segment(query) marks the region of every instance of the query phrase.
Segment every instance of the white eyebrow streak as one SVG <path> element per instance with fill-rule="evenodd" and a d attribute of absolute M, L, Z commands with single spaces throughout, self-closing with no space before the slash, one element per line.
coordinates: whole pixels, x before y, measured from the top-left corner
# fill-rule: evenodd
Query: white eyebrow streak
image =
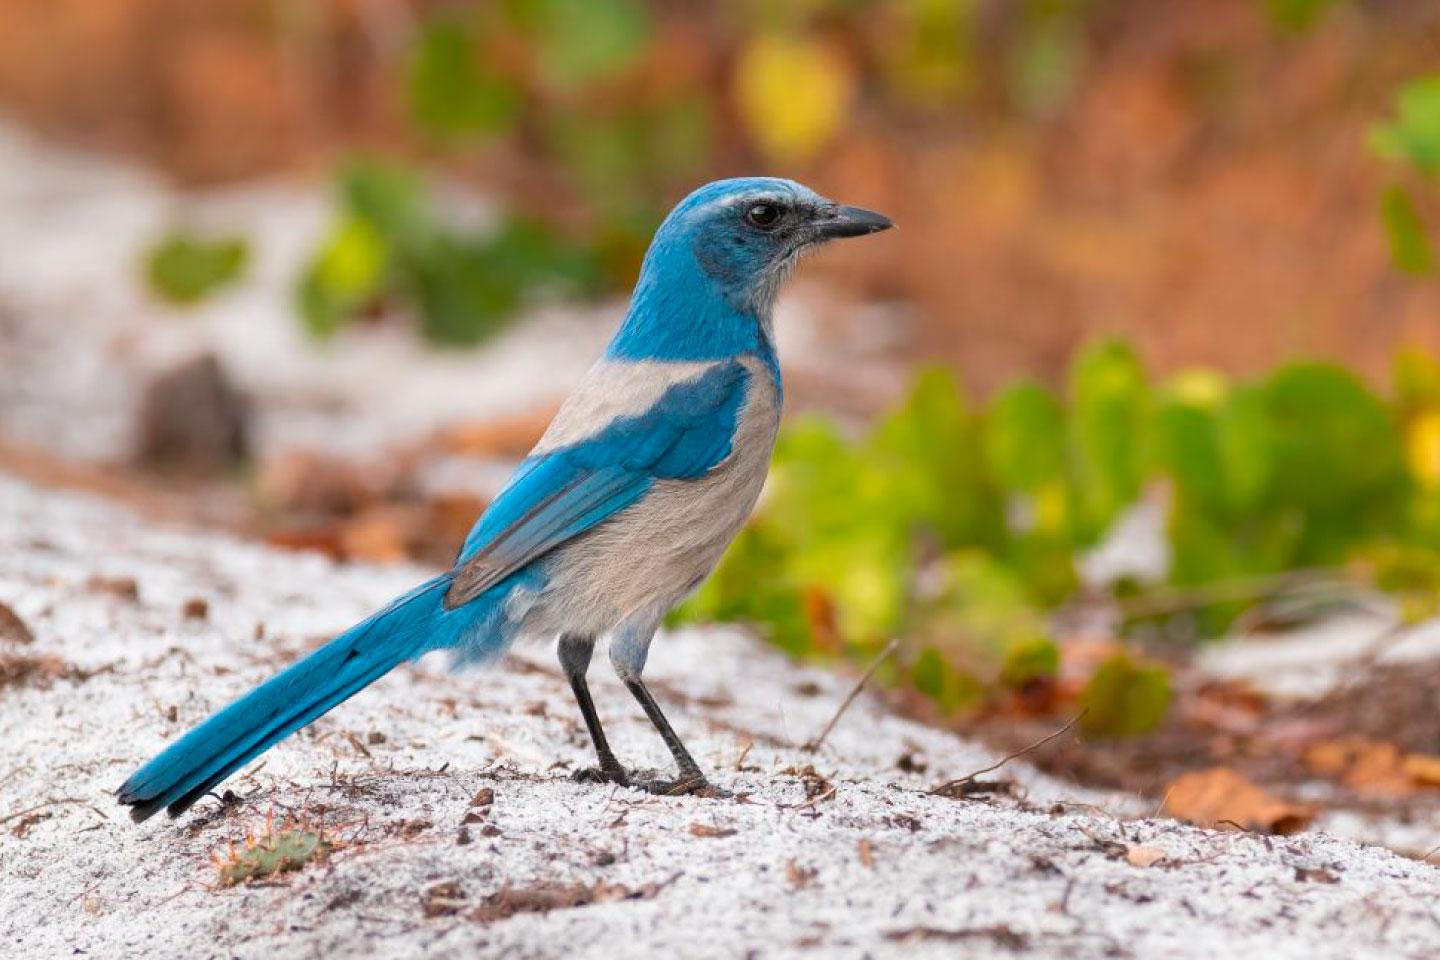
<path fill-rule="evenodd" d="M 716 198 L 692 209 L 691 213 L 696 214 L 722 207 L 735 207 L 744 204 L 752 204 L 762 202 L 771 202 L 781 204 L 788 204 L 798 202 L 796 197 L 788 193 L 771 192 L 763 193 L 758 192 L 736 196 L 724 196 Z"/>

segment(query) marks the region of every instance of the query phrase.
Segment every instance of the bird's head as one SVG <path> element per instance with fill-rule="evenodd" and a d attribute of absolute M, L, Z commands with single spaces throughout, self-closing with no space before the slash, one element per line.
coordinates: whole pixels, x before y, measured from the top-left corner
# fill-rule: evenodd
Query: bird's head
<path fill-rule="evenodd" d="M 753 177 L 715 181 L 694 191 L 672 210 L 656 232 L 644 263 L 623 338 L 634 340 L 643 332 L 658 344 L 683 331 L 665 328 L 672 326 L 693 327 L 708 322 L 710 336 L 727 341 L 727 334 L 744 332 L 716 329 L 720 324 L 755 324 L 766 330 L 778 290 L 802 255 L 831 240 L 873 234 L 893 226 L 890 220 L 877 213 L 836 203 L 795 182 L 778 178 Z"/>

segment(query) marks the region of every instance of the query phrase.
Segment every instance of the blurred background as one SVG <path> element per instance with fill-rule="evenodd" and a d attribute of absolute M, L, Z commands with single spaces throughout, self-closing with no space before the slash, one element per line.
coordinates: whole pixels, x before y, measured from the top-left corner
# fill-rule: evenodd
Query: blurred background
<path fill-rule="evenodd" d="M 904 710 L 1016 740 L 1081 708 L 1092 738 L 1126 738 L 1101 754 L 1075 744 L 1048 762 L 1087 781 L 1145 790 L 1194 765 L 1227 764 L 1272 783 L 1316 777 L 1408 802 L 1439 779 L 1440 710 L 1439 641 L 1431 620 L 1440 592 L 1440 306 L 1431 245 L 1440 220 L 1440 10 L 1430 0 L 799 0 L 706 4 L 674 0 L 0 0 L 0 468 L 42 484 L 102 491 L 161 518 L 206 523 L 344 559 L 447 563 L 465 531 L 614 329 L 650 234 L 671 203 L 714 176 L 777 174 L 894 217 L 901 229 L 816 256 L 784 299 L 777 322 L 792 414 L 757 521 L 679 621 L 741 621 L 797 655 L 867 661 L 898 637 L 879 674 Z"/>

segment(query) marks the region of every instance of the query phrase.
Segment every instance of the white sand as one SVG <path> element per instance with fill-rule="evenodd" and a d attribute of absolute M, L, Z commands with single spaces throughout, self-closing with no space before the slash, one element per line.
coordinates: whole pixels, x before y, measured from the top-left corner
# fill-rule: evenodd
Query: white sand
<path fill-rule="evenodd" d="M 985 765 L 982 748 L 890 716 L 862 695 L 816 756 L 792 746 L 820 730 L 851 681 L 797 666 L 733 632 L 689 631 L 660 640 L 651 661 L 665 704 L 701 762 L 744 800 L 659 799 L 628 790 L 571 784 L 566 770 L 589 761 L 588 741 L 547 651 L 531 650 L 493 670 L 450 676 L 438 660 L 401 670 L 265 756 L 230 787 L 246 799 L 225 809 L 206 799 L 186 819 L 133 825 L 108 794 L 139 762 L 215 708 L 424 574 L 422 570 L 345 567 L 212 535 L 154 530 L 110 504 L 37 491 L 0 476 L 0 595 L 35 631 L 35 644 L 6 651 L 57 655 L 94 676 L 0 692 L 0 955 L 17 957 L 616 956 L 988 956 L 1009 951 L 1040 957 L 1432 957 L 1440 947 L 1440 871 L 1381 849 L 1317 834 L 1273 840 L 1114 817 L 1134 803 L 1087 794 L 1009 764 L 1026 797 L 953 802 L 926 794 L 926 787 Z M 327 863 L 273 883 L 219 890 L 209 851 L 261 824 L 269 809 L 308 812 L 350 843 Z M 648 896 L 482 922 L 469 915 L 498 890 L 556 883 L 616 884 Z M 622 759 L 662 767 L 665 750 L 598 659 L 596 696 Z M 1165 866 L 1133 867 L 1110 844 L 1157 846 L 1171 858 Z M 427 889 L 452 882 L 457 913 L 426 917 Z M 470 799 L 483 787 L 494 789 L 494 804 L 458 843 Z M 138 603 L 86 582 L 95 575 L 135 578 Z M 811 763 L 835 788 L 808 805 L 800 768 Z M 180 608 L 192 596 L 209 602 L 208 619 L 185 621 Z M 928 767 L 922 775 L 896 768 L 905 753 Z M 32 806 L 46 817 L 18 830 Z"/>

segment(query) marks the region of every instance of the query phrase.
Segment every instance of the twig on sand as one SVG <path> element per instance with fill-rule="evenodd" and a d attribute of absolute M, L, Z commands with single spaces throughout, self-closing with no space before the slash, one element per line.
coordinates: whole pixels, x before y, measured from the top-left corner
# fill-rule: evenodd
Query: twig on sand
<path fill-rule="evenodd" d="M 1032 752 L 1063 735 L 1074 727 L 1086 714 L 1089 710 L 1083 710 L 1059 729 L 1017 751 L 1010 753 L 995 763 L 960 778 L 948 781 L 932 789 L 929 794 L 946 796 L 963 794 L 963 785 L 974 781 L 981 776 L 999 769 L 1009 762 Z"/>
<path fill-rule="evenodd" d="M 801 749 L 811 753 L 817 751 L 880 665 L 898 649 L 898 639 L 891 639 L 864 671 L 830 720 L 819 734 L 802 745 Z"/>
<path fill-rule="evenodd" d="M 11 813 L 0 818 L 0 824 L 5 823 L 51 806 L 68 805 L 76 805 L 86 807 L 99 815 L 103 818 L 108 819 L 105 814 L 96 808 L 85 799 L 63 797 L 45 801 L 45 802 Z"/>

